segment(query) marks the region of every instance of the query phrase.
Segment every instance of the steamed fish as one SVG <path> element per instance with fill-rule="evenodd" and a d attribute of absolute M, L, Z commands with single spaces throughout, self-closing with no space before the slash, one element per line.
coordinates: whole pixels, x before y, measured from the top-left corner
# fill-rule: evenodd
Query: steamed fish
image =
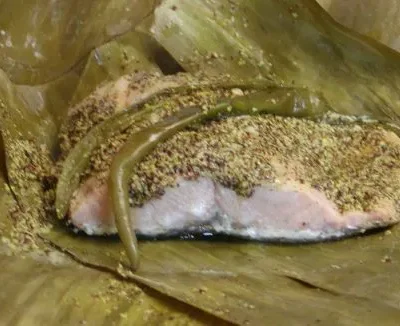
<path fill-rule="evenodd" d="M 351 124 L 337 125 L 269 115 L 260 117 L 236 117 L 208 124 L 198 130 L 181 132 L 156 148 L 138 167 L 129 181 L 131 210 L 131 229 L 148 237 L 192 232 L 197 233 L 208 232 L 242 236 L 251 239 L 296 241 L 320 240 L 338 237 L 397 222 L 399 217 L 400 179 L 400 140 L 394 133 L 377 126 Z M 108 171 L 96 171 L 82 181 L 79 188 L 75 191 L 69 207 L 69 218 L 73 225 L 89 234 L 116 233 L 115 221 L 111 207 L 109 191 L 105 176 Z"/>
<path fill-rule="evenodd" d="M 313 241 L 336 238 L 396 223 L 398 219 L 400 138 L 377 122 L 346 119 L 328 113 L 328 108 L 318 95 L 307 90 L 268 86 L 266 82 L 251 84 L 214 80 L 210 81 L 198 79 L 184 74 L 172 77 L 139 74 L 124 77 L 112 84 L 105 85 L 70 111 L 69 119 L 62 128 L 62 171 L 57 190 L 57 209 L 60 217 L 67 216 L 69 223 L 88 234 L 113 234 L 118 232 L 127 248 L 132 264 L 137 264 L 136 234 L 152 236 L 198 233 L 219 233 L 260 240 Z"/>

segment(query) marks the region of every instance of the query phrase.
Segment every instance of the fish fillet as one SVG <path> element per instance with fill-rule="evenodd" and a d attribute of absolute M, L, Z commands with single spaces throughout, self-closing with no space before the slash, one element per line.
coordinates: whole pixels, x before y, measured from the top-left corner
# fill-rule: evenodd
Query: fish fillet
<path fill-rule="evenodd" d="M 184 131 L 162 144 L 138 166 L 131 181 L 131 228 L 138 234 L 149 236 L 172 235 L 211 232 L 262 240 L 299 241 L 312 241 L 336 238 L 397 223 L 399 219 L 400 177 L 400 139 L 394 133 L 374 124 L 339 123 L 335 124 L 271 116 L 258 117 L 238 117 L 210 123 L 195 130 Z M 117 232 L 111 208 L 106 179 L 103 174 L 89 175 L 75 192 L 69 208 L 69 219 L 76 228 L 90 234 L 112 234 Z"/>

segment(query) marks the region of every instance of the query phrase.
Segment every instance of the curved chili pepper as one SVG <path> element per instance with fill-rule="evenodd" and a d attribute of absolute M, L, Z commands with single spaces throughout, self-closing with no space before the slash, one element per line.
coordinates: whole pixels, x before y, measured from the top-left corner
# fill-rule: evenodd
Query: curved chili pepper
<path fill-rule="evenodd" d="M 117 229 L 126 251 L 132 269 L 136 270 L 139 265 L 139 253 L 137 241 L 133 225 L 135 220 L 130 210 L 128 181 L 135 167 L 158 145 L 189 125 L 196 122 L 202 122 L 220 117 L 230 116 L 264 114 L 268 113 L 303 117 L 310 116 L 316 117 L 318 113 L 308 98 L 309 92 L 305 90 L 289 89 L 277 89 L 273 91 L 263 91 L 236 98 L 226 102 L 222 102 L 209 110 L 205 110 L 199 107 L 192 107 L 184 108 L 175 114 L 152 126 L 136 133 L 131 136 L 113 160 L 111 167 L 109 179 L 109 191 L 111 198 L 112 208 L 115 218 Z"/>

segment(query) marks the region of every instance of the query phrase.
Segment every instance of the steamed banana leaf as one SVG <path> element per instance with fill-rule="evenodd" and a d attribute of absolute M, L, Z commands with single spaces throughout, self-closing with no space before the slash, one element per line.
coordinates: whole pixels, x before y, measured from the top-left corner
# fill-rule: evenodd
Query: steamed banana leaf
<path fill-rule="evenodd" d="M 0 67 L 10 78 L 14 83 L 33 85 L 43 84 L 58 78 L 71 70 L 95 48 L 118 36 L 129 32 L 141 21 L 153 11 L 158 1 L 154 0 L 147 1 L 139 0 L 132 1 L 124 0 L 102 1 L 90 0 L 83 3 L 77 0 L 69 1 L 45 1 L 1 0 L 0 5 L 0 50 Z"/>
<path fill-rule="evenodd" d="M 313 0 L 296 1 L 292 0 L 276 1 L 235 1 L 225 6 L 219 1 L 166 0 L 155 10 L 154 18 L 147 20 L 141 27 L 146 30 L 189 72 L 203 70 L 210 74 L 218 74 L 222 71 L 235 75 L 256 78 L 260 75 L 274 82 L 287 86 L 305 87 L 313 91 L 320 91 L 330 106 L 340 113 L 356 115 L 368 115 L 377 119 L 398 121 L 399 108 L 400 66 L 398 53 L 369 38 L 358 35 L 338 24 Z"/>
<path fill-rule="evenodd" d="M 38 253 L 24 258 L 7 255 L 7 251 L 0 246 L 0 260 L 2 267 L 0 274 L 1 281 L 0 312 L 2 325 L 52 325 L 56 324 L 69 325 L 142 325 L 146 324 L 155 325 L 187 324 L 194 325 L 225 325 L 222 321 L 205 314 L 201 314 L 195 309 L 185 306 L 178 302 L 161 296 L 148 295 L 148 290 L 144 291 L 133 283 L 118 279 L 106 273 L 81 266 L 58 252 L 49 250 L 46 254 Z"/>
<path fill-rule="evenodd" d="M 398 51 L 400 48 L 400 26 L 399 15 L 400 5 L 398 1 L 394 0 L 383 0 L 379 1 L 369 0 L 319 0 L 318 2 L 339 22 L 346 26 L 375 39 Z"/>
<path fill-rule="evenodd" d="M 29 142 L 35 149 L 45 147 L 41 153 L 50 161 L 57 149 L 57 133 L 69 106 L 80 101 L 100 84 L 136 70 L 174 72 L 183 69 L 191 74 L 201 71 L 210 76 L 224 74 L 250 79 L 265 78 L 275 85 L 306 88 L 320 95 L 337 112 L 354 115 L 364 115 L 394 123 L 399 123 L 400 54 L 371 39 L 355 33 L 338 24 L 313 0 L 275 0 L 235 1 L 165 0 L 156 9 L 156 1 L 61 1 L 39 1 L 29 2 L 2 0 L 0 4 L 0 81 L 1 131 L 6 155 L 4 162 L 9 172 L 0 181 L 1 277 L 0 324 L 38 325 L 43 323 L 82 324 L 220 324 L 261 325 L 272 319 L 276 324 L 371 325 L 397 325 L 400 316 L 398 271 L 400 266 L 399 229 L 333 243 L 291 246 L 225 241 L 141 241 L 142 268 L 135 274 L 126 269 L 127 260 L 122 246 L 117 238 L 92 238 L 76 235 L 54 220 L 40 222 L 47 226 L 36 230 L 33 222 L 22 229 L 35 239 L 34 253 L 15 250 L 16 220 L 7 210 L 34 209 L 32 202 L 40 203 L 41 183 L 27 178 L 24 185 L 12 177 L 20 158 L 27 154 L 14 145 Z M 160 52 L 168 61 L 160 60 Z"/>

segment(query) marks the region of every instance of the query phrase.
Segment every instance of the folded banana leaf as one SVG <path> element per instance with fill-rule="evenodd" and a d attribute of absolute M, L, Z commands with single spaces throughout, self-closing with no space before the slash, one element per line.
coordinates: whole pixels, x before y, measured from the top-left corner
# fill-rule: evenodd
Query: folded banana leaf
<path fill-rule="evenodd" d="M 146 29 L 189 73 L 201 70 L 211 74 L 217 74 L 223 71 L 231 74 L 256 78 L 260 75 L 273 81 L 288 86 L 305 87 L 314 91 L 320 91 L 331 106 L 337 111 L 345 114 L 368 115 L 378 119 L 398 121 L 399 106 L 400 66 L 397 53 L 375 41 L 352 32 L 335 22 L 314 0 L 256 1 L 235 1 L 228 5 L 219 1 L 166 0 L 155 10 L 154 17 L 146 20 L 140 28 Z"/>
<path fill-rule="evenodd" d="M 372 40 L 352 32 L 333 21 L 315 1 L 266 0 L 248 1 L 164 1 L 151 16 L 155 3 L 146 1 L 127 2 L 117 1 L 74 2 L 50 1 L 34 2 L 28 5 L 11 1 L 0 1 L 0 42 L 3 46 L 0 56 L 0 98 L 2 105 L 1 131 L 5 146 L 8 175 L 4 178 L 10 185 L 12 192 L 0 191 L 9 206 L 27 206 L 31 202 L 18 190 L 19 186 L 35 195 L 42 184 L 27 179 L 22 186 L 13 179 L 10 167 L 21 152 L 14 152 L 16 142 L 28 140 L 39 147 L 43 144 L 53 151 L 57 144 L 55 136 L 69 106 L 80 101 L 101 83 L 137 69 L 151 71 L 164 70 L 157 58 L 157 51 L 167 51 L 181 68 L 192 73 L 202 71 L 207 75 L 226 74 L 253 79 L 262 76 L 275 85 L 306 88 L 321 95 L 335 111 L 353 115 L 362 115 L 397 123 L 399 110 L 399 54 Z M 2 287 L 0 324 L 37 325 L 46 322 L 69 324 L 146 324 L 179 323 L 260 325 L 271 319 L 282 325 L 291 324 L 388 325 L 398 324 L 400 283 L 396 281 L 400 262 L 398 247 L 400 233 L 397 227 L 388 232 L 332 243 L 290 246 L 224 241 L 141 241 L 142 268 L 135 274 L 126 269 L 127 259 L 122 245 L 117 238 L 86 237 L 72 233 L 63 225 L 51 220 L 52 228 L 40 233 L 37 239 L 39 252 L 53 252 L 54 247 L 63 253 L 61 266 L 35 256 L 23 259 L 4 248 L 0 254 Z M 1 213 L 1 235 L 5 242 L 16 230 L 11 227 L 16 223 L 9 215 Z M 151 34 L 148 39 L 132 28 L 140 21 L 144 21 L 139 31 Z M 6 14 L 13 7 L 22 9 L 11 16 Z M 133 282 L 146 289 L 144 294 Z M 130 297 L 120 295 L 124 290 Z M 75 259 L 72 263 L 65 255 Z M 114 284 L 108 293 L 109 283 Z"/>
<path fill-rule="evenodd" d="M 75 91 L 73 98 L 69 104 L 72 105 L 79 102 L 92 92 L 97 86 L 106 81 L 115 80 L 120 76 L 130 72 L 139 71 L 162 72 L 157 64 L 157 55 L 162 50 L 154 41 L 143 34 L 133 31 L 131 31 L 113 39 L 105 44 L 98 47 L 90 53 L 89 58 L 87 59 L 85 68 L 80 77 L 79 83 Z"/>
<path fill-rule="evenodd" d="M 398 51 L 400 50 L 399 15 L 399 2 L 395 0 L 385 0 L 381 1 L 367 0 L 354 0 L 350 1 L 344 0 L 319 0 L 318 2 L 339 22 L 346 26 L 375 39 Z"/>
<path fill-rule="evenodd" d="M 101 1 L 86 1 L 82 3 L 78 1 L 32 1 L 28 3 L 22 0 L 15 1 L 3 0 L 0 3 L 0 59 L 0 68 L 5 71 L 12 81 L 18 84 L 44 84 L 63 75 L 70 70 L 95 48 L 120 35 L 130 31 L 142 20 L 152 12 L 158 1 L 136 0 L 132 2 L 127 0 Z"/>

